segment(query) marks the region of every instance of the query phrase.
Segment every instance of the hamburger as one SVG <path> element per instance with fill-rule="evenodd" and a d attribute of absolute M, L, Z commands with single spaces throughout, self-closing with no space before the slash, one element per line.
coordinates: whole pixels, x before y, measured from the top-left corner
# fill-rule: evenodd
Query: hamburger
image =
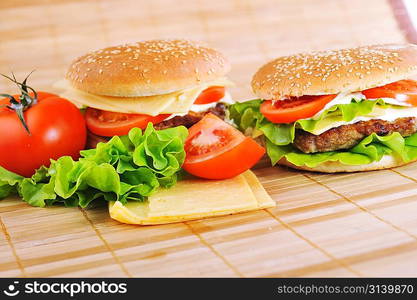
<path fill-rule="evenodd" d="M 330 173 L 364 171 L 396 167 L 417 160 L 417 82 L 411 78 L 417 74 L 417 46 L 410 44 L 388 44 L 367 46 L 347 49 L 312 52 L 280 57 L 262 66 L 252 78 L 252 89 L 259 99 L 235 104 L 230 106 L 230 116 L 240 130 L 263 141 L 273 165 L 278 164 L 298 169 Z"/>
<path fill-rule="evenodd" d="M 212 113 L 224 120 L 226 105 L 232 101 L 225 88 L 233 84 L 225 77 L 230 69 L 230 65 L 226 58 L 218 51 L 200 43 L 186 40 L 151 40 L 105 48 L 87 54 L 76 59 L 70 66 L 66 75 L 66 79 L 55 85 L 62 90 L 61 96 L 67 98 L 81 108 L 86 109 L 85 114 L 89 135 L 88 147 L 94 147 L 97 142 L 105 140 L 115 135 L 126 135 L 132 127 L 146 128 L 149 123 L 153 123 L 156 129 L 163 129 L 183 125 L 189 127 L 196 123 L 208 113 Z"/>

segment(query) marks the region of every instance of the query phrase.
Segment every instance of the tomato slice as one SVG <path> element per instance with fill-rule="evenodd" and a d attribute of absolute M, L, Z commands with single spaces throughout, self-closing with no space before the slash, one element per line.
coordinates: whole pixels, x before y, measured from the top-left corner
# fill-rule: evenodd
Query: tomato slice
<path fill-rule="evenodd" d="M 413 80 L 399 80 L 401 81 L 394 82 L 383 86 L 365 90 L 361 92 L 369 99 L 386 98 L 391 98 L 395 99 L 399 101 L 406 102 L 413 106 L 417 106 L 417 81 Z"/>
<path fill-rule="evenodd" d="M 260 110 L 263 115 L 270 121 L 274 123 L 291 123 L 301 119 L 309 118 L 313 116 L 322 109 L 328 103 L 336 97 L 336 95 L 324 95 L 322 96 L 305 96 L 299 97 L 294 100 L 286 100 L 274 101 L 270 100 L 264 101 L 261 105 Z"/>
<path fill-rule="evenodd" d="M 93 133 L 97 135 L 110 137 L 117 135 L 126 135 L 131 128 L 137 127 L 143 129 L 145 129 L 149 122 L 156 124 L 161 122 L 170 116 L 169 114 L 163 114 L 155 116 L 151 116 L 142 114 L 132 114 L 112 112 L 91 108 L 87 108 L 85 115 L 86 120 L 88 129 Z"/>
<path fill-rule="evenodd" d="M 261 157 L 265 154 L 265 149 L 256 143 L 252 138 L 246 137 L 236 129 L 219 118 L 212 114 L 207 114 L 201 121 L 194 125 L 189 130 L 189 135 L 185 143 L 186 158 L 183 167 L 187 172 L 196 176 L 208 179 L 224 179 L 231 178 L 240 174 L 247 170 L 257 163 Z"/>
<path fill-rule="evenodd" d="M 211 103 L 216 102 L 223 98 L 225 94 L 225 87 L 219 86 L 214 86 L 208 88 L 203 91 L 195 101 L 194 104 L 207 104 Z"/>

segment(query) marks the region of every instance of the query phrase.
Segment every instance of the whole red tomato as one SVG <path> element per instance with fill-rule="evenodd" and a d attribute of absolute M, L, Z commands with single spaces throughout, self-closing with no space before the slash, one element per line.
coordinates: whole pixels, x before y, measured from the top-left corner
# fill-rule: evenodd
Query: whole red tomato
<path fill-rule="evenodd" d="M 9 98 L 1 99 L 0 104 L 0 165 L 6 169 L 26 177 L 32 176 L 36 169 L 44 165 L 49 167 L 50 159 L 56 159 L 67 154 L 75 159 L 79 158 L 79 151 L 84 149 L 86 141 L 86 127 L 84 117 L 76 106 L 67 100 L 50 93 L 38 92 L 38 98 L 36 102 L 26 108 L 23 113 L 24 121 L 27 125 L 29 133 L 25 128 L 16 111 L 7 107 L 11 105 Z M 20 96 L 12 96 L 17 100 Z"/>

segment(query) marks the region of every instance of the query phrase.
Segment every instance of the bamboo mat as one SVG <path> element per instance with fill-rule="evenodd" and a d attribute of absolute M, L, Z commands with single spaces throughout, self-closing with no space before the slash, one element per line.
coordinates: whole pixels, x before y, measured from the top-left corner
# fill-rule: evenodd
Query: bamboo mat
<path fill-rule="evenodd" d="M 275 276 L 417 276 L 417 164 L 390 170 L 356 174 L 328 175 L 292 171 L 282 168 L 257 168 L 256 172 L 268 192 L 278 203 L 277 208 L 230 216 L 161 226 L 139 227 L 117 223 L 109 218 L 105 206 L 87 210 L 58 207 L 45 209 L 29 207 L 17 198 L 0 200 L 0 276 L 102 276 L 107 277 L 142 276 L 224 276 L 228 277 Z M 146 1 L 122 0 L 83 1 L 79 0 L 41 1 L 25 0 L 9 1 L 1 0 L 0 5 L 0 72 L 7 73 L 12 69 L 20 79 L 32 70 L 36 69 L 30 82 L 37 89 L 51 90 L 51 84 L 63 77 L 67 66 L 73 58 L 90 50 L 114 44 L 153 38 L 181 37 L 207 41 L 225 53 L 232 60 L 233 68 L 230 76 L 237 84 L 232 93 L 236 99 L 252 99 L 249 84 L 251 76 L 261 64 L 276 56 L 307 50 L 326 49 L 385 42 L 405 42 L 405 36 L 398 26 L 389 1 L 381 0 L 273 0 L 197 1 L 160 0 Z M 12 85 L 1 78 L 0 87 L 1 92 L 12 92 Z"/>

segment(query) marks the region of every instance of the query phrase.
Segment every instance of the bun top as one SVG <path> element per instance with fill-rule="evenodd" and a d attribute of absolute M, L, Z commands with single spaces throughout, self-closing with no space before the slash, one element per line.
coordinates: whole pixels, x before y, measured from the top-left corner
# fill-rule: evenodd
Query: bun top
<path fill-rule="evenodd" d="M 417 46 L 412 44 L 387 44 L 385 45 L 376 45 L 345 49 L 304 53 L 288 56 L 280 57 L 266 64 L 257 71 L 252 80 L 252 87 L 255 94 L 262 99 L 273 100 L 280 100 L 307 95 L 314 95 L 337 94 L 343 92 L 355 92 L 405 79 L 417 74 Z"/>
<path fill-rule="evenodd" d="M 230 69 L 230 65 L 226 58 L 219 52 L 202 44 L 186 40 L 152 40 L 105 48 L 89 53 L 75 60 L 71 65 L 67 73 L 66 77 L 74 87 L 86 92 L 99 95 L 123 97 L 135 97 L 165 94 L 184 89 L 193 87 L 205 82 L 211 81 L 224 76 Z"/>

